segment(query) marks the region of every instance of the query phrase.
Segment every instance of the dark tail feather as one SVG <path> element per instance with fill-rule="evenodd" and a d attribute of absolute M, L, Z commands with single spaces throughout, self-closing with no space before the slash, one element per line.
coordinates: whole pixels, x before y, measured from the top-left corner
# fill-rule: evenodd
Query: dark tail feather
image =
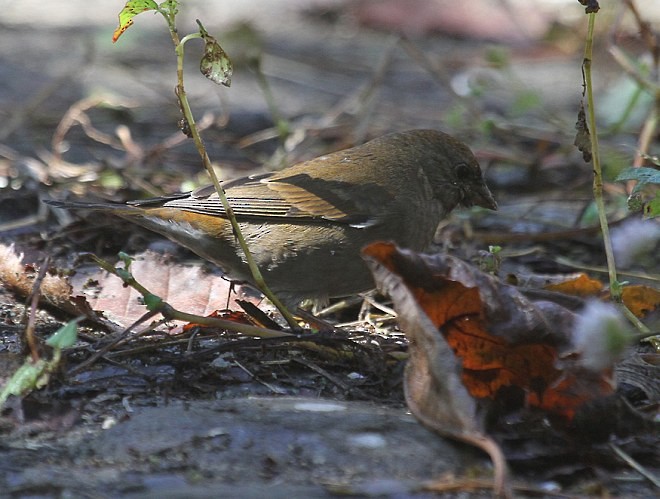
<path fill-rule="evenodd" d="M 77 202 L 61 201 L 50 199 L 44 199 L 43 202 L 56 208 L 70 209 L 101 210 L 132 210 L 137 209 L 124 204 L 114 203 L 92 202 Z"/>
<path fill-rule="evenodd" d="M 146 207 L 161 207 L 165 202 L 177 199 L 188 197 L 190 193 L 178 193 L 159 197 L 140 200 L 129 201 L 125 204 L 117 203 L 93 202 L 61 201 L 50 199 L 43 200 L 44 203 L 57 208 L 72 209 L 103 210 L 114 210 L 121 209 L 129 211 L 134 211 L 137 207 L 141 208 Z"/>

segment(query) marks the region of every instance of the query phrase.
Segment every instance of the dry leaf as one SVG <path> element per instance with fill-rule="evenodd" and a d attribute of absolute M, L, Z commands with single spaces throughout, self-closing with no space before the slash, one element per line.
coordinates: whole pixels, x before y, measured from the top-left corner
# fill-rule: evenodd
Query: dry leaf
<path fill-rule="evenodd" d="M 493 457 L 497 472 L 497 488 L 504 492 L 505 467 L 501 451 L 487 434 L 483 422 L 494 408 L 512 410 L 540 410 L 567 427 L 578 414 L 582 425 L 591 407 L 611 399 L 615 388 L 612 372 L 615 355 L 608 356 L 602 363 L 592 363 L 593 354 L 607 348 L 612 338 L 607 330 L 601 335 L 596 322 L 596 336 L 590 334 L 588 341 L 574 331 L 577 314 L 550 298 L 561 295 L 542 290 L 533 301 L 519 290 L 449 255 L 422 255 L 399 249 L 388 243 L 374 243 L 363 250 L 363 254 L 374 275 L 378 287 L 392 298 L 402 330 L 409 340 L 410 358 L 406 367 L 405 388 L 407 402 L 414 415 L 426 426 L 440 434 L 465 441 L 484 449 Z M 592 281 L 578 278 L 578 289 L 594 288 Z M 598 302 L 600 306 L 617 313 L 613 306 Z M 623 345 L 629 337 L 626 328 L 622 331 Z"/>

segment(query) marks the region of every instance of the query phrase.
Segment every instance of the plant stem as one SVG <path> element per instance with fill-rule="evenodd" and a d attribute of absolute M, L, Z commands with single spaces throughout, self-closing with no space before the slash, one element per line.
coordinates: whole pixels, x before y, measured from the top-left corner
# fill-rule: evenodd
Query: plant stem
<path fill-rule="evenodd" d="M 594 100 L 591 73 L 591 67 L 593 52 L 593 37 L 596 13 L 590 13 L 583 65 L 588 105 L 588 115 L 594 178 L 593 185 L 593 191 L 603 238 L 609 277 L 611 298 L 614 302 L 621 303 L 621 287 L 618 281 L 612 245 L 609 230 L 603 194 L 603 178 L 599 152 L 598 137 L 596 125 Z"/>
<path fill-rule="evenodd" d="M 299 329 L 298 323 L 290 312 L 270 289 L 267 285 L 254 259 L 242 234 L 239 224 L 212 165 L 201 137 L 195 125 L 194 117 L 188 101 L 183 82 L 184 42 L 192 38 L 198 38 L 198 34 L 185 36 L 184 41 L 180 41 L 175 27 L 169 16 L 165 16 L 168 21 L 168 25 L 177 56 L 177 80 L 176 93 L 187 127 L 209 175 L 229 220 L 234 234 L 244 254 L 247 263 L 253 277 L 254 283 L 265 296 L 275 305 L 291 328 L 295 330 Z"/>
<path fill-rule="evenodd" d="M 618 305 L 624 314 L 639 331 L 646 332 L 650 331 L 622 302 L 622 286 L 618 279 L 612 244 L 610 236 L 603 194 L 603 184 L 602 171 L 600 159 L 595 114 L 595 109 L 591 73 L 591 65 L 593 53 L 593 36 L 595 21 L 595 13 L 590 13 L 583 65 L 588 107 L 588 114 L 594 178 L 593 185 L 593 191 L 602 233 L 607 263 L 610 287 L 610 294 L 612 301 Z"/>

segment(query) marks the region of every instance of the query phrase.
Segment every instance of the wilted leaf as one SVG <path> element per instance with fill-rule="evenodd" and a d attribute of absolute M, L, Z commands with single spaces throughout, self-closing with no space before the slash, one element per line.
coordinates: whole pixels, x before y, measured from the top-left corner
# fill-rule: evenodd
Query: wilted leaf
<path fill-rule="evenodd" d="M 479 306 L 473 292 L 468 290 L 454 301 L 455 307 L 451 304 L 436 311 L 430 306 L 442 289 L 412 289 L 404 276 L 397 272 L 391 272 L 392 266 L 431 285 L 425 278 L 431 274 L 420 274 L 415 271 L 425 270 L 395 251 L 393 245 L 375 243 L 364 250 L 365 258 L 380 288 L 391 297 L 398 313 L 398 320 L 409 341 L 409 359 L 406 366 L 404 383 L 406 401 L 412 413 L 426 426 L 441 435 L 460 440 L 479 447 L 490 455 L 496 468 L 495 488 L 498 494 L 507 494 L 506 462 L 498 445 L 484 431 L 482 418 L 479 412 L 477 402 L 466 388 L 459 360 L 441 334 L 437 332 L 438 323 L 459 320 L 465 327 L 474 314 L 479 314 L 479 310 L 469 308 Z M 462 317 L 460 299 L 467 299 L 467 313 L 470 317 Z M 430 315 L 424 312 L 428 309 L 434 313 Z"/>
<path fill-rule="evenodd" d="M 597 0 L 578 0 L 580 4 L 584 5 L 585 7 L 585 13 L 588 14 L 592 13 L 596 13 L 598 12 L 600 8 L 599 4 Z"/>
<path fill-rule="evenodd" d="M 112 330 L 127 327 L 146 313 L 147 307 L 141 303 L 141 295 L 131 287 L 126 287 L 121 279 L 100 269 L 94 264 L 80 266 L 68 275 L 46 275 L 41 286 L 41 298 L 52 306 L 76 316 L 84 315 L 87 319 L 100 323 Z M 135 257 L 130 268 L 135 278 L 152 292 L 177 309 L 198 315 L 207 315 L 216 310 L 236 306 L 236 299 L 254 299 L 259 295 L 246 286 L 235 286 L 235 294 L 230 294 L 230 282 L 198 266 L 182 265 L 151 252 Z M 31 292 L 36 272 L 23 263 L 23 255 L 17 254 L 13 247 L 0 245 L 0 283 L 23 296 L 28 296 Z"/>
<path fill-rule="evenodd" d="M 133 277 L 155 295 L 176 309 L 203 316 L 210 314 L 216 310 L 234 306 L 236 299 L 246 299 L 245 294 L 249 296 L 251 292 L 248 288 L 237 286 L 234 293 L 230 291 L 231 283 L 220 277 L 217 273 L 207 272 L 199 266 L 183 265 L 149 251 L 135 257 L 130 267 Z M 92 308 L 101 311 L 111 320 L 126 327 L 146 313 L 147 307 L 143 304 L 141 295 L 133 288 L 124 286 L 123 282 L 117 277 L 99 269 L 93 265 L 88 265 L 77 270 L 70 280 L 74 294 L 84 295 Z"/>
<path fill-rule="evenodd" d="M 613 366 L 632 337 L 627 323 L 614 305 L 593 299 L 587 300 L 538 289 L 527 296 L 518 290 L 448 254 L 422 255 L 384 243 L 374 243 L 363 250 L 363 256 L 371 269 L 379 288 L 391 296 L 402 329 L 409 341 L 409 356 L 404 383 L 406 400 L 411 411 L 423 424 L 439 434 L 467 442 L 488 452 L 495 463 L 497 492 L 505 493 L 505 459 L 497 443 L 487 435 L 484 421 L 489 421 L 489 428 L 500 432 L 511 424 L 505 417 L 514 411 L 519 422 L 538 422 L 540 417 L 552 424 L 552 431 L 567 435 L 570 430 L 586 439 L 604 439 L 630 424 L 642 428 L 647 423 L 614 392 Z M 578 315 L 573 312 L 577 301 L 583 306 Z"/>
<path fill-rule="evenodd" d="M 558 367 L 559 360 L 570 358 L 579 358 L 570 337 L 575 315 L 561 306 L 545 301 L 533 302 L 521 294 L 519 290 L 448 255 L 418 255 L 384 244 L 373 244 L 364 251 L 366 255 L 376 258 L 392 272 L 400 275 L 433 328 L 428 334 L 440 333 L 461 363 L 461 381 L 471 396 L 477 399 L 497 399 L 505 388 L 513 387 L 523 392 L 526 406 L 540 408 L 549 413 L 570 420 L 581 405 L 593 399 L 614 393 L 609 371 L 597 374 L 585 373 L 569 362 L 564 370 Z M 401 316 L 407 316 L 409 308 L 396 307 L 396 300 L 395 307 Z M 380 286 L 383 273 L 381 269 L 375 279 Z"/>
<path fill-rule="evenodd" d="M 627 308 L 637 317 L 643 317 L 652 312 L 660 305 L 660 293 L 657 289 L 641 285 L 630 285 L 624 287 L 622 291 L 622 299 Z"/>
<path fill-rule="evenodd" d="M 233 66 L 229 57 L 214 37 L 210 36 L 200 23 L 200 33 L 205 44 L 204 55 L 200 62 L 200 72 L 207 78 L 215 83 L 224 85 L 228 87 L 231 85 L 231 79 L 233 72 Z"/>
<path fill-rule="evenodd" d="M 583 160 L 588 163 L 591 162 L 592 156 L 590 134 L 586 119 L 586 116 L 583 102 L 581 102 L 578 114 L 578 118 L 575 127 L 577 131 L 574 144 L 583 155 Z"/>
<path fill-rule="evenodd" d="M 577 277 L 558 283 L 550 284 L 545 287 L 546 290 L 559 292 L 576 296 L 596 296 L 603 288 L 603 283 L 596 279 L 591 278 L 585 274 L 581 273 Z"/>

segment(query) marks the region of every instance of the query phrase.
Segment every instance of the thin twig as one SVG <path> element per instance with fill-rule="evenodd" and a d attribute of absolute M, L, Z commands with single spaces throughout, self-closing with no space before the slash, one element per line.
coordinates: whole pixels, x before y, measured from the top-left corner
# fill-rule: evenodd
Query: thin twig
<path fill-rule="evenodd" d="M 40 288 L 49 266 L 50 260 L 50 256 L 47 256 L 40 268 L 38 274 L 33 283 L 31 296 L 30 299 L 30 307 L 25 330 L 24 336 L 33 362 L 37 362 L 40 358 L 35 333 L 35 322 L 38 305 L 41 294 Z"/>
<path fill-rule="evenodd" d="M 67 373 L 69 377 L 82 371 L 102 357 L 114 347 L 119 344 L 128 337 L 129 333 L 138 325 L 144 322 L 157 314 L 159 312 L 149 311 L 143 315 L 121 333 L 117 335 L 114 339 L 92 354 L 92 356 L 74 367 Z M 138 333 L 135 337 L 136 337 L 144 333 Z"/>
<path fill-rule="evenodd" d="M 610 447 L 620 458 L 626 462 L 626 464 L 632 468 L 645 478 L 651 482 L 656 488 L 660 488 L 660 479 L 647 470 L 636 461 L 618 446 L 614 443 L 610 443 Z"/>
<path fill-rule="evenodd" d="M 250 371 L 244 366 L 240 362 L 233 360 L 232 362 L 238 367 L 246 373 L 255 381 L 262 384 L 274 393 L 280 395 L 285 395 L 286 391 L 273 385 L 269 383 L 264 381 Z"/>

